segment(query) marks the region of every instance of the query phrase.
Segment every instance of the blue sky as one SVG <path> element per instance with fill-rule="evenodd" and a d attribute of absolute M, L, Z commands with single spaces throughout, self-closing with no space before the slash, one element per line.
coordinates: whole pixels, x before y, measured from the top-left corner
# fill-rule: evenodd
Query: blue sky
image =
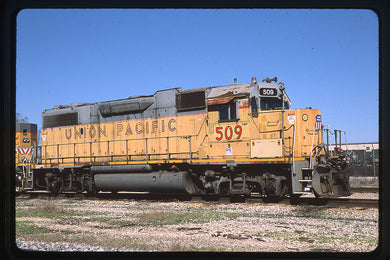
<path fill-rule="evenodd" d="M 279 81 L 284 82 L 294 109 L 310 107 L 321 110 L 323 123 L 330 125 L 331 129 L 347 130 L 349 143 L 378 142 L 379 68 L 378 18 L 374 12 L 367 10 L 312 10 L 276 9 L 193 10 L 179 9 L 166 10 L 152 9 L 145 10 L 117 9 L 40 10 L 24 9 L 17 15 L 16 110 L 41 127 L 41 112 L 54 106 L 82 102 L 97 102 L 125 98 L 130 96 L 153 94 L 156 90 L 178 87 L 185 89 L 234 83 L 232 79 L 237 78 L 239 83 L 248 83 L 254 75 L 258 79 L 277 76 Z"/>

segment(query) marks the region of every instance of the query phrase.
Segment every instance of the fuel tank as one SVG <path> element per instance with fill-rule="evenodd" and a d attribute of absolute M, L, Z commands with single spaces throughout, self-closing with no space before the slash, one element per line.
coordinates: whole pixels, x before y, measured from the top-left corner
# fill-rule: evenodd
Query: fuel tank
<path fill-rule="evenodd" d="M 124 165 L 104 166 L 92 166 L 91 168 L 91 172 L 95 174 L 98 173 L 139 173 L 152 172 L 153 170 L 151 165 L 147 164 L 136 164 L 134 165 Z"/>
<path fill-rule="evenodd" d="M 157 171 L 144 173 L 140 172 L 123 173 L 119 172 L 98 173 L 94 175 L 94 180 L 97 191 L 122 191 L 145 192 L 168 193 L 176 193 L 195 194 L 199 192 L 199 190 L 194 183 L 189 172 L 185 171 L 178 171 L 176 172 L 163 170 L 165 171 Z M 104 172 L 100 168 L 100 172 Z"/>

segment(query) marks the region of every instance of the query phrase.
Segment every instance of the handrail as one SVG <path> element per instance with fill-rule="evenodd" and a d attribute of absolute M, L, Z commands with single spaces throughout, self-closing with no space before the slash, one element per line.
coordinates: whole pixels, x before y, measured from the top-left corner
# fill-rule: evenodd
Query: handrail
<path fill-rule="evenodd" d="M 56 160 L 56 158 L 52 158 L 51 157 L 47 158 L 46 166 L 45 167 L 49 165 L 57 165 L 56 163 L 52 163 L 53 160 Z M 189 152 L 180 152 L 176 153 L 172 153 L 169 155 L 180 155 L 189 154 Z M 75 158 L 78 159 L 82 159 L 89 158 L 89 155 L 85 155 L 87 156 L 76 156 Z M 107 156 L 105 155 L 96 155 L 92 157 L 95 158 L 107 158 Z M 72 159 L 75 157 L 71 156 L 67 156 L 69 157 L 61 157 L 62 160 L 71 159 Z M 110 157 L 115 158 L 122 157 L 126 157 L 123 155 L 112 155 Z M 160 153 L 154 153 L 156 154 L 151 154 L 149 155 L 162 156 L 167 154 L 163 153 L 165 154 Z M 197 152 L 191 151 L 192 155 L 195 154 L 199 154 L 199 152 Z M 105 163 L 108 161 L 97 161 L 100 163 Z M 192 158 L 188 157 L 190 161 L 191 163 L 193 159 L 193 155 Z M 155 159 L 158 161 L 167 160 L 165 159 Z M 111 160 L 108 162 L 117 162 L 119 161 Z M 183 158 L 183 160 L 186 160 L 186 158 Z M 123 162 L 126 162 L 126 161 L 125 159 Z M 169 163 L 169 161 L 165 161 L 168 163 Z M 62 162 L 65 164 L 67 163 Z M 169 159 L 172 160 L 172 158 Z M 127 162 L 128 163 L 130 160 Z M 74 164 L 75 165 L 78 163 Z"/>
<path fill-rule="evenodd" d="M 296 123 L 294 119 L 294 124 L 292 125 L 293 127 L 293 141 L 292 154 L 292 158 L 293 174 L 292 172 L 294 178 L 295 175 L 296 177 L 295 166 L 295 142 L 296 138 L 295 140 L 296 134 Z M 296 112 L 295 114 L 295 119 L 296 117 Z"/>
<path fill-rule="evenodd" d="M 123 139 L 113 140 L 101 141 L 93 142 L 91 143 L 109 142 L 123 142 L 127 140 L 130 141 L 136 141 L 148 139 L 164 139 L 168 137 L 166 136 L 162 137 L 147 137 L 143 138 L 127 139 Z M 88 144 L 92 142 L 73 142 L 71 143 L 55 144 L 45 145 L 41 145 L 41 147 L 48 146 L 65 145 L 78 144 L 76 145 L 83 144 Z M 189 136 L 193 137 L 198 135 L 182 135 L 180 136 L 167 136 L 170 138 L 188 138 Z"/>
<path fill-rule="evenodd" d="M 312 153 L 314 142 L 314 137 L 316 133 L 316 131 L 317 133 L 319 129 L 314 129 L 313 132 L 312 142 L 310 152 L 310 156 L 309 167 L 311 170 L 312 166 Z M 305 130 L 308 131 L 308 129 Z"/>
<path fill-rule="evenodd" d="M 267 131 L 261 131 L 258 127 L 252 116 L 250 116 L 250 117 L 258 132 L 259 133 L 267 133 L 278 132 L 282 132 L 283 130 L 283 129 L 271 130 Z M 292 126 L 291 126 L 288 128 L 284 129 L 284 130 L 284 131 L 288 131 Z"/>
<path fill-rule="evenodd" d="M 200 128 L 197 135 L 195 136 L 199 136 L 200 133 L 206 120 L 208 120 L 208 114 L 203 120 Z"/>
<path fill-rule="evenodd" d="M 199 153 L 192 151 L 192 137 L 195 137 L 199 135 L 182 135 L 180 136 L 175 136 L 153 137 L 141 138 L 129 139 L 109 140 L 93 142 L 92 141 L 86 142 L 76 142 L 60 144 L 56 144 L 42 145 L 45 151 L 44 162 L 45 168 L 48 164 L 52 164 L 52 160 L 56 160 L 59 165 L 61 159 L 63 164 L 65 160 L 73 159 L 73 165 L 76 165 L 76 161 L 80 162 L 80 158 L 81 159 L 89 158 L 91 163 L 95 160 L 92 159 L 108 157 L 107 158 L 106 162 L 110 162 L 114 161 L 114 158 L 122 157 L 126 157 L 126 162 L 128 165 L 130 156 L 144 156 L 147 163 L 149 162 L 151 155 L 165 155 L 165 153 L 149 153 L 148 141 L 150 140 L 167 139 L 167 157 L 167 161 L 171 160 L 171 156 L 174 154 L 179 155 L 189 154 L 189 159 L 191 163 L 194 155 Z M 169 151 L 169 139 L 173 138 L 179 138 L 188 139 L 189 143 L 189 151 L 185 152 L 173 153 Z M 139 154 L 133 154 L 129 153 L 129 148 L 128 141 L 145 141 L 145 153 Z M 114 144 L 119 142 L 126 142 L 125 148 L 126 150 L 126 154 L 110 154 L 110 143 Z M 92 155 L 92 144 L 103 144 L 107 145 L 107 155 Z M 65 147 L 68 146 L 73 146 L 73 156 L 61 157 L 59 153 L 61 147 Z M 89 154 L 85 155 L 77 156 L 76 150 L 77 146 L 82 145 L 86 145 L 89 144 Z M 48 157 L 47 152 L 50 147 L 57 147 L 55 157 Z"/>
<path fill-rule="evenodd" d="M 284 128 L 284 125 L 283 128 L 284 129 L 280 129 L 265 131 L 260 131 L 260 130 L 257 125 L 251 113 L 249 113 L 249 117 L 250 117 L 252 121 L 251 121 L 255 126 L 259 134 L 269 133 L 276 132 L 280 132 L 282 136 L 282 133 L 283 133 L 283 138 L 284 140 L 284 133 L 282 132 L 285 132 L 289 131 L 292 127 L 294 127 L 293 131 L 293 145 L 292 149 L 293 155 L 293 165 L 294 163 L 294 158 L 295 140 L 295 123 L 291 125 L 287 128 Z M 290 149 L 291 149 L 291 146 L 285 147 L 286 145 L 287 144 L 283 141 L 283 147 Z M 294 112 L 296 116 L 296 112 L 294 110 Z M 281 121 L 284 122 L 284 119 Z M 278 121 L 279 123 L 279 120 Z"/>

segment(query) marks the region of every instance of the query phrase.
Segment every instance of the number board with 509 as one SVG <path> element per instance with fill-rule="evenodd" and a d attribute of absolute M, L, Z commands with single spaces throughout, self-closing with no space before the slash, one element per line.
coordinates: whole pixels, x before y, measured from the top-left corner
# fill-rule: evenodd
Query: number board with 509
<path fill-rule="evenodd" d="M 277 90 L 274 88 L 260 88 L 260 95 L 263 96 L 277 96 Z"/>

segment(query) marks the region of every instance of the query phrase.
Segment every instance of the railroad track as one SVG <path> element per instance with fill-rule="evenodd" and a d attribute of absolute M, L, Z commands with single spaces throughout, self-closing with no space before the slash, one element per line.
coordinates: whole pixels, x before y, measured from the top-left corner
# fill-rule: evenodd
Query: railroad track
<path fill-rule="evenodd" d="M 378 193 L 379 191 L 379 187 L 355 187 L 350 190 L 354 193 Z"/>
<path fill-rule="evenodd" d="M 339 198 L 328 198 L 330 199 L 322 198 L 301 198 L 296 202 L 294 204 L 300 205 L 304 204 L 311 205 L 325 206 L 332 207 L 351 207 L 372 208 L 378 208 L 379 206 L 379 200 L 375 199 L 361 199 Z M 288 202 L 290 202 L 289 199 Z M 286 203 L 286 201 L 283 202 Z"/>
<path fill-rule="evenodd" d="M 379 200 L 375 199 L 344 199 L 338 198 L 340 199 L 333 199 L 329 201 L 329 204 L 332 205 L 336 206 L 349 205 L 357 207 L 374 208 L 378 208 L 379 206 Z"/>
<path fill-rule="evenodd" d="M 198 196 L 192 196 L 180 194 L 160 194 L 138 193 L 118 193 L 114 194 L 109 192 L 99 193 L 94 196 L 88 196 L 87 194 L 73 193 L 65 193 L 61 194 L 56 197 L 52 197 L 49 192 L 29 192 L 18 195 L 17 198 L 22 199 L 65 199 L 70 198 L 78 200 L 135 200 L 158 201 L 187 201 L 209 203 L 214 203 L 227 204 L 232 203 L 229 197 L 214 198 Z M 251 204 L 252 203 L 278 204 L 309 205 L 335 207 L 352 207 L 375 208 L 379 208 L 379 200 L 375 199 L 362 199 L 340 198 L 328 198 L 302 197 L 290 202 L 290 198 L 285 198 L 281 200 L 264 200 L 258 196 L 252 196 L 243 200 L 239 200 L 235 202 Z"/>

